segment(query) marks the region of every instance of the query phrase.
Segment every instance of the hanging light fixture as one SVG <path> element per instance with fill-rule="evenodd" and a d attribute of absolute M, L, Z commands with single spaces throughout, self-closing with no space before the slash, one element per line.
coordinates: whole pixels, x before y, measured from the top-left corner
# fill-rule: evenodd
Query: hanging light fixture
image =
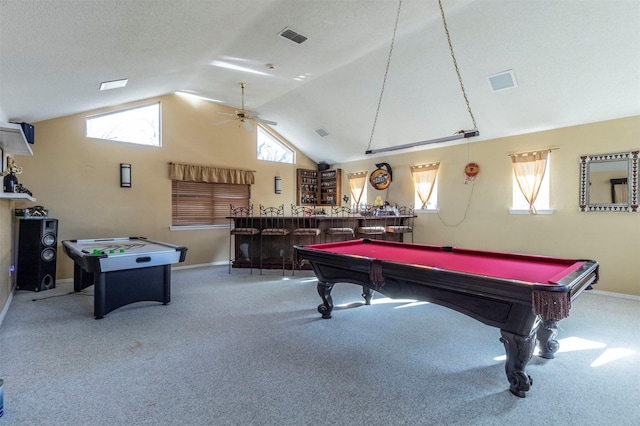
<path fill-rule="evenodd" d="M 370 149 L 366 151 L 366 154 L 373 154 L 390 151 L 396 150 L 407 149 L 415 147 L 429 144 L 446 142 L 460 139 L 474 137 L 479 135 L 479 130 L 461 130 L 453 135 L 434 139 L 416 142 L 390 147 L 375 149 Z"/>
<path fill-rule="evenodd" d="M 472 112 L 462 80 L 455 56 L 441 0 L 439 0 L 439 4 L 442 20 L 454 66 L 465 102 L 474 127 L 473 130 L 460 130 L 449 136 L 389 147 L 376 149 L 371 149 L 371 145 L 383 95 L 395 40 L 402 2 L 402 0 L 400 0 L 397 13 L 395 25 L 390 48 L 384 77 L 380 96 L 376 112 L 368 146 L 364 154 L 374 154 L 384 152 L 406 149 L 430 144 L 439 143 L 479 136 L 475 118 Z"/>

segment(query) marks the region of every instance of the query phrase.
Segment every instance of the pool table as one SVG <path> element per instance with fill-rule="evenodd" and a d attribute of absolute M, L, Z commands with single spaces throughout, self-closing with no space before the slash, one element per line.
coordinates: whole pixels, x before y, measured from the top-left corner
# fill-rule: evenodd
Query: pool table
<path fill-rule="evenodd" d="M 74 262 L 74 291 L 79 292 L 92 285 L 94 286 L 94 315 L 96 319 L 101 319 L 108 313 L 118 308 L 135 302 L 146 301 L 158 301 L 165 305 L 170 303 L 171 264 L 182 262 L 186 259 L 186 247 L 148 239 L 143 237 L 112 238 L 71 240 L 62 241 L 64 251 Z"/>
<path fill-rule="evenodd" d="M 568 316 L 572 301 L 583 291 L 598 281 L 598 262 L 591 260 L 580 260 L 531 255 L 494 252 L 428 245 L 364 239 L 341 242 L 308 245 L 295 247 L 299 259 L 306 259 L 311 265 L 318 279 L 317 290 L 323 302 L 317 309 L 325 319 L 331 318 L 333 307 L 331 292 L 335 283 L 352 283 L 362 286 L 365 304 L 370 304 L 372 290 L 393 298 L 405 298 L 432 302 L 465 314 L 487 325 L 499 328 L 506 353 L 505 369 L 511 393 L 522 398 L 532 385 L 531 377 L 524 370 L 532 356 L 537 341 L 540 357 L 552 359 L 559 346 L 556 338 L 558 321 Z"/>

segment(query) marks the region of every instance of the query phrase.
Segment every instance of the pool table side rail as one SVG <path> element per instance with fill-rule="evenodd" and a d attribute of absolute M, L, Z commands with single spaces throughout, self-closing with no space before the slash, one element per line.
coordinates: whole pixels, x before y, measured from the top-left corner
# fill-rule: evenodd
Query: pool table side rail
<path fill-rule="evenodd" d="M 335 248 L 346 247 L 356 244 L 370 244 L 380 246 L 394 247 L 413 250 L 441 252 L 445 251 L 461 254 L 466 254 L 484 257 L 499 257 L 508 259 L 527 260 L 534 262 L 538 262 L 562 264 L 570 265 L 577 261 L 574 259 L 522 253 L 512 253 L 480 250 L 454 247 L 452 246 L 442 246 L 416 243 L 412 243 L 384 240 L 376 240 L 365 238 L 361 239 L 333 242 L 313 244 L 302 246 L 306 248 L 321 250 L 327 250 Z"/>

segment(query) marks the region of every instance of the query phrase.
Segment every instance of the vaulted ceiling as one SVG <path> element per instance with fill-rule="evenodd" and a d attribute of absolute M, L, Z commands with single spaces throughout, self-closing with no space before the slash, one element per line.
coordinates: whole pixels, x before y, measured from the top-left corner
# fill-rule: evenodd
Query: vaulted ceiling
<path fill-rule="evenodd" d="M 402 0 L 391 57 L 391 48 L 399 2 L 391 0 L 0 0 L 0 114 L 11 120 L 33 122 L 181 91 L 193 93 L 235 108 L 240 108 L 240 82 L 246 82 L 246 108 L 259 111 L 260 117 L 278 122 L 274 129 L 315 161 L 342 162 L 364 158 L 366 150 L 439 138 L 475 128 L 454 67 L 437 0 Z M 640 2 L 636 0 L 605 1 L 601 0 L 442 0 L 451 41 L 464 87 L 480 136 L 469 140 L 477 141 L 640 114 Z M 512 69 L 517 86 L 494 92 L 486 77 Z M 128 78 L 125 88 L 99 92 L 100 82 Z M 286 27 L 308 38 L 301 45 L 279 35 Z M 315 129 L 323 129 L 329 134 L 322 138 Z"/>

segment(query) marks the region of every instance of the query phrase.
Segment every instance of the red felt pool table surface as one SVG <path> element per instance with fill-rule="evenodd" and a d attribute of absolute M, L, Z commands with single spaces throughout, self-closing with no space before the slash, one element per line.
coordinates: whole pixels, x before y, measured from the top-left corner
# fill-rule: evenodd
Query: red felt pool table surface
<path fill-rule="evenodd" d="M 554 284 L 563 277 L 583 266 L 584 262 L 568 259 L 534 255 L 504 253 L 418 244 L 402 243 L 378 240 L 371 240 L 364 244 L 362 239 L 349 241 L 309 245 L 307 248 L 352 256 L 365 257 L 379 260 L 424 266 L 446 270 L 520 281 L 543 284 Z"/>

